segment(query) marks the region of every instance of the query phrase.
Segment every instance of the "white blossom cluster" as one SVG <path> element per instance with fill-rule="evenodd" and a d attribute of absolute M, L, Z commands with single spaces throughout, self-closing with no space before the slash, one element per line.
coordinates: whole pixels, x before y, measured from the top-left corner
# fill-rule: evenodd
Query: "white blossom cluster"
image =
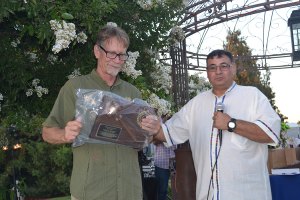
<path fill-rule="evenodd" d="M 128 76 L 133 77 L 131 78 L 135 79 L 139 76 L 142 75 L 142 71 L 141 70 L 137 70 L 135 69 L 136 63 L 137 58 L 139 57 L 139 53 L 138 51 L 134 52 L 130 52 L 129 50 L 128 54 L 129 56 L 128 58 L 124 64 L 124 66 L 122 68 L 122 72 L 123 72 Z"/>
<path fill-rule="evenodd" d="M 45 94 L 48 94 L 48 89 L 38 85 L 40 82 L 40 80 L 38 79 L 34 79 L 32 82 L 31 87 L 33 88 L 28 89 L 26 93 L 26 95 L 27 97 L 32 96 L 35 91 L 38 97 L 42 97 L 44 93 Z"/>
<path fill-rule="evenodd" d="M 38 59 L 38 57 L 36 53 L 32 52 L 25 52 L 25 55 L 29 56 L 29 58 L 30 62 L 35 63 L 35 62 L 39 62 Z"/>
<path fill-rule="evenodd" d="M 15 48 L 19 45 L 17 44 L 20 44 L 20 40 L 18 39 L 17 39 L 16 40 L 11 42 L 11 46 Z"/>
<path fill-rule="evenodd" d="M 160 59 L 160 57 L 159 53 L 156 49 L 152 50 L 154 49 L 146 49 L 145 52 L 151 57 L 155 59 Z"/>
<path fill-rule="evenodd" d="M 69 79 L 71 79 L 81 75 L 80 70 L 79 68 L 75 69 L 74 70 L 71 74 L 66 77 Z"/>
<path fill-rule="evenodd" d="M 77 38 L 76 38 L 78 43 L 82 43 L 83 44 L 87 41 L 87 37 L 85 33 L 83 32 L 81 32 L 77 34 Z"/>
<path fill-rule="evenodd" d="M 137 4 L 143 9 L 145 10 L 149 10 L 156 6 L 160 4 L 161 5 L 163 5 L 164 4 L 166 0 L 137 0 Z M 187 7 L 189 3 L 189 0 L 182 0 L 182 5 L 185 7 Z"/>
<path fill-rule="evenodd" d="M 157 113 L 159 116 L 166 115 L 170 115 L 172 113 L 171 108 L 171 103 L 164 99 L 159 98 L 156 94 L 152 93 L 149 97 L 150 98 L 146 101 L 154 108 L 157 109 Z"/>
<path fill-rule="evenodd" d="M 58 60 L 58 56 L 51 54 L 49 54 L 47 58 L 47 59 L 53 66 Z"/>
<path fill-rule="evenodd" d="M 209 90 L 211 88 L 210 84 L 204 77 L 200 76 L 199 76 L 201 72 L 199 72 L 192 75 L 190 75 L 189 80 L 189 93 L 193 93 L 198 94 L 201 92 Z"/>
<path fill-rule="evenodd" d="M 171 66 L 165 65 L 161 63 L 159 63 L 155 65 L 156 70 L 155 70 L 151 73 L 151 77 L 153 78 L 156 88 L 155 86 L 155 90 L 164 90 L 166 94 L 169 94 L 172 86 L 171 68 Z"/>
<path fill-rule="evenodd" d="M 0 94 L 0 101 L 4 101 L 3 100 L 3 96 L 1 92 Z M 1 102 L 0 103 L 0 112 L 1 110 Z"/>
<path fill-rule="evenodd" d="M 176 26 L 172 28 L 170 32 L 170 36 L 169 40 L 171 44 L 172 45 L 176 46 L 185 38 L 185 34 L 181 27 L 177 26 Z"/>
<path fill-rule="evenodd" d="M 146 10 L 150 10 L 153 6 L 153 1 L 151 0 L 137 0 L 137 4 L 143 9 Z"/>
<path fill-rule="evenodd" d="M 70 43 L 75 39 L 78 37 L 77 42 L 84 43 L 86 42 L 87 38 L 86 34 L 82 32 L 81 32 L 77 35 L 76 36 L 76 31 L 75 24 L 73 23 L 68 23 L 63 20 L 60 22 L 56 20 L 50 20 L 51 29 L 54 30 L 54 33 L 56 37 L 55 45 L 53 46 L 52 50 L 54 53 L 55 54 L 59 53 L 62 49 L 64 49 L 68 48 Z"/>

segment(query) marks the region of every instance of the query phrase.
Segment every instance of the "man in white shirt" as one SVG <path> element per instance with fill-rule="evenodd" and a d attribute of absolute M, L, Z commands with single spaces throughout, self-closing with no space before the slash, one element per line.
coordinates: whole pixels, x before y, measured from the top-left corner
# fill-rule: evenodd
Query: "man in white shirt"
<path fill-rule="evenodd" d="M 231 53 L 223 50 L 215 50 L 208 55 L 206 60 L 207 64 L 207 76 L 212 86 L 211 90 L 199 94 L 187 103 L 183 108 L 164 124 L 161 124 L 152 117 L 145 118 L 142 123 L 143 128 L 154 134 L 154 138 L 166 142 L 170 145 L 182 143 L 189 140 L 193 156 L 195 168 L 197 176 L 197 185 L 196 194 L 197 200 L 211 199 L 218 200 L 272 200 L 267 166 L 268 150 L 267 145 L 275 145 L 279 143 L 280 123 L 280 118 L 273 109 L 265 95 L 254 87 L 237 85 L 234 80 L 236 72 L 236 66 Z"/>

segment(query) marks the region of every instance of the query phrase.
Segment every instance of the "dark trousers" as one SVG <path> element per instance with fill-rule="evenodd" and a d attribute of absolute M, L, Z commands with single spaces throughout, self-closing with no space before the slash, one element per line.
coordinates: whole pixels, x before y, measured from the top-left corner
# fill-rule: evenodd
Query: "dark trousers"
<path fill-rule="evenodd" d="M 157 200 L 166 200 L 167 196 L 168 189 L 168 185 L 170 174 L 170 170 L 168 169 L 158 168 L 160 167 L 155 166 L 155 175 L 157 183 Z"/>

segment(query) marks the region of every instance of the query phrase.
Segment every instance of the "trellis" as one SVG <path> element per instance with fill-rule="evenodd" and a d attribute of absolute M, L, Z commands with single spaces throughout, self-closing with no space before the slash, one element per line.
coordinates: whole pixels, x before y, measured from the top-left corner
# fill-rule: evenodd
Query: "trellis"
<path fill-rule="evenodd" d="M 182 19 L 179 24 L 185 33 L 186 39 L 194 34 L 210 27 L 230 20 L 268 11 L 288 7 L 299 6 L 300 2 L 297 0 L 285 1 L 287 0 L 265 0 L 264 2 L 260 1 L 247 1 L 245 0 L 242 6 L 237 5 L 242 1 L 238 0 L 192 0 L 186 8 Z M 170 54 L 172 69 L 173 93 L 174 101 L 177 107 L 180 107 L 187 103 L 189 99 L 188 89 L 188 71 L 191 70 L 205 71 L 205 66 L 201 66 L 201 60 L 205 59 L 206 55 L 186 51 L 186 40 L 185 38 L 177 47 L 171 47 Z M 281 57 L 291 57 L 293 53 L 284 53 L 286 54 L 266 55 L 258 55 L 246 58 L 238 58 L 241 59 L 261 59 L 265 63 L 269 59 Z M 292 63 L 288 65 L 268 66 L 269 69 L 278 69 L 294 67 L 300 67 L 300 63 Z M 258 67 L 259 71 L 265 69 L 263 65 Z M 192 60 L 195 62 L 188 62 Z"/>

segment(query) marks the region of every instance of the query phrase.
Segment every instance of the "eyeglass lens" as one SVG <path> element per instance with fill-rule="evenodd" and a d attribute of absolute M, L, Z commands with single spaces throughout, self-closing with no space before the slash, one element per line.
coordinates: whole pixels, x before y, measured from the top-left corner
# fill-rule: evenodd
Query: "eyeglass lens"
<path fill-rule="evenodd" d="M 128 59 L 128 55 L 127 53 L 125 54 L 119 54 L 105 50 L 102 46 L 98 46 L 106 53 L 106 57 L 112 59 L 114 59 L 118 56 L 120 60 L 125 61 Z"/>

